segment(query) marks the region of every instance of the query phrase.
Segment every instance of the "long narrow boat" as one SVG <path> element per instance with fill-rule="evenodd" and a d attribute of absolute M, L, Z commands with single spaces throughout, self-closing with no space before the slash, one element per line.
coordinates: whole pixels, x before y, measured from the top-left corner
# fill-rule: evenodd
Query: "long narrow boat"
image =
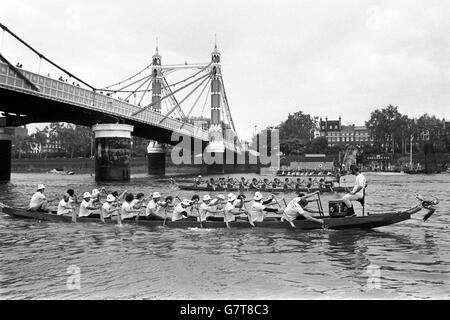
<path fill-rule="evenodd" d="M 318 188 L 316 187 L 312 188 L 308 188 L 286 189 L 278 187 L 279 188 L 268 188 L 254 189 L 250 188 L 241 190 L 239 187 L 226 188 L 218 186 L 214 188 L 205 186 L 183 185 L 177 185 L 180 190 L 198 191 L 203 192 L 224 192 L 247 191 L 261 191 L 275 193 L 283 193 L 281 192 L 288 193 L 292 192 L 299 193 L 301 192 L 306 193 L 313 193 L 318 191 L 322 193 L 327 192 L 349 192 L 352 188 L 337 186 L 339 187 L 328 187 Z"/>
<path fill-rule="evenodd" d="M 429 210 L 424 219 L 428 219 L 435 210 L 434 205 L 424 205 L 425 200 L 420 204 L 405 210 L 380 214 L 373 214 L 362 216 L 333 218 L 329 216 L 316 216 L 324 220 L 324 227 L 327 229 L 341 230 L 346 229 L 368 229 L 391 225 L 403 221 L 410 219 L 412 215 L 417 213 L 423 209 Z M 230 229 L 239 228 L 259 228 L 280 229 L 303 230 L 323 229 L 322 224 L 307 220 L 294 220 L 295 229 L 288 222 L 284 222 L 277 218 L 272 218 L 261 222 L 255 222 L 255 227 L 251 226 L 248 221 L 243 219 L 233 222 L 229 222 Z M 195 220 L 185 219 L 173 222 L 168 219 L 166 221 L 160 220 L 140 220 L 137 222 L 134 219 L 121 221 L 126 224 L 138 225 L 152 227 L 164 226 L 171 228 L 227 228 L 226 223 L 222 221 L 206 221 L 201 224 Z M 6 214 L 16 218 L 34 219 L 44 221 L 61 222 L 74 223 L 71 216 L 61 215 L 57 215 L 53 213 L 35 212 L 31 212 L 23 209 L 15 208 L 4 205 L 0 207 L 0 211 Z M 96 218 L 79 218 L 76 223 L 101 223 L 100 219 Z M 105 223 L 114 223 L 116 222 L 106 218 Z"/>

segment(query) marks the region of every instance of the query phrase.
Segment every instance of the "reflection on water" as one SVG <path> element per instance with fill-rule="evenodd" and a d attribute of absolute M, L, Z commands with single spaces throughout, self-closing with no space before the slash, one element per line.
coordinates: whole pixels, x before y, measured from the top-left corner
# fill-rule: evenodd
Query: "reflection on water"
<path fill-rule="evenodd" d="M 353 230 L 343 231 L 305 231 L 256 229 L 240 230 L 194 228 L 182 230 L 160 227 L 148 228 L 129 224 L 121 228 L 113 225 L 52 223 L 14 219 L 0 213 L 0 297 L 6 299 L 43 299 L 47 298 L 70 299 L 306 299 L 376 298 L 391 299 L 429 298 L 449 299 L 449 247 L 448 224 L 450 175 L 437 175 L 432 178 L 417 176 L 377 176 L 368 174 L 369 186 L 367 198 L 367 211 L 377 212 L 407 208 L 414 203 L 414 193 L 426 195 L 433 193 L 441 202 L 438 211 L 429 221 L 422 223 L 421 215 L 399 224 L 370 231 Z M 129 184 L 96 184 L 90 175 L 61 176 L 45 174 L 13 174 L 11 183 L 0 185 L 0 201 L 25 207 L 38 182 L 46 184 L 48 197 L 63 193 L 68 188 L 74 188 L 78 194 L 103 186 L 111 190 L 143 191 L 147 194 L 157 190 L 164 195 L 177 193 L 181 197 L 191 197 L 193 193 L 171 190 L 167 179 L 154 179 L 143 176 L 133 177 Z M 68 290 L 66 285 L 69 275 L 68 266 L 78 266 L 81 272 L 81 290 Z M 369 268 L 380 268 L 380 287 L 375 289 L 368 286 Z M 339 195 L 328 194 L 322 196 L 322 201 L 337 199 Z"/>

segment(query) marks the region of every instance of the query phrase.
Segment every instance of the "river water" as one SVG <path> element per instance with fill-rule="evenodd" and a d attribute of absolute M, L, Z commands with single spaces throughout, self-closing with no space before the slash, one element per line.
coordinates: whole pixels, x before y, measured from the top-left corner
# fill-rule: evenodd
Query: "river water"
<path fill-rule="evenodd" d="M 54 223 L 15 219 L 0 213 L 0 299 L 276 299 L 448 299 L 450 295 L 450 218 L 450 175 L 391 175 L 366 173 L 369 183 L 366 211 L 375 212 L 404 209 L 416 204 L 414 193 L 439 197 L 440 204 L 436 213 L 426 222 L 422 222 L 423 213 L 419 213 L 410 220 L 369 231 L 332 231 L 328 230 L 308 231 L 253 229 L 171 229 L 162 227 L 150 228 L 132 225 L 120 228 L 115 225 Z M 69 187 L 75 189 L 77 194 L 104 186 L 112 190 L 143 191 L 146 195 L 158 190 L 163 196 L 176 193 L 190 198 L 193 192 L 171 191 L 168 179 L 134 175 L 130 183 L 116 184 L 96 184 L 91 175 L 12 174 L 11 183 L 0 185 L 0 202 L 17 206 L 26 206 L 38 183 L 45 183 L 47 197 L 63 193 Z M 324 209 L 327 201 L 342 195 L 323 195 Z M 355 177 L 347 176 L 342 184 L 351 186 Z"/>

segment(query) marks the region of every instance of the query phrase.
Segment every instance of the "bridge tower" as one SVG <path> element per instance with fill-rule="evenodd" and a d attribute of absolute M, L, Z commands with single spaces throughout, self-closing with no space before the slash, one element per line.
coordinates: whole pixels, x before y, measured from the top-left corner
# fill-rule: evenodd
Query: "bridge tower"
<path fill-rule="evenodd" d="M 158 44 L 156 47 L 156 51 L 152 58 L 151 78 L 152 86 L 152 110 L 158 113 L 161 113 L 161 105 L 162 83 L 162 78 L 161 57 L 158 50 Z M 150 141 L 147 148 L 148 168 L 148 174 L 153 175 L 165 175 L 165 150 L 164 146 L 156 141 Z"/>
<path fill-rule="evenodd" d="M 217 43 L 215 43 L 214 50 L 211 54 L 211 109 L 211 121 L 209 131 L 209 143 L 205 151 L 210 159 L 214 159 L 214 163 L 208 163 L 207 170 L 208 174 L 224 174 L 224 157 L 225 147 L 223 139 L 223 132 L 221 118 L 222 85 L 221 84 L 221 72 L 220 53 L 217 48 Z"/>
<path fill-rule="evenodd" d="M 8 133 L 4 127 L 0 127 L 0 181 L 9 181 L 11 177 L 11 157 L 12 139 L 12 135 Z"/>

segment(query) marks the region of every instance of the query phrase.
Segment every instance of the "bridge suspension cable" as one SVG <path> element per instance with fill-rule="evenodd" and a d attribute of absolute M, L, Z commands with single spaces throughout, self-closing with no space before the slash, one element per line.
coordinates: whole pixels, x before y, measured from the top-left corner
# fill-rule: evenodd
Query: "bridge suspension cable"
<path fill-rule="evenodd" d="M 74 75 L 70 72 L 61 67 L 36 50 L 26 42 L 23 40 L 4 25 L 0 22 L 0 27 L 5 31 L 15 38 L 33 52 L 46 61 L 55 67 L 67 74 L 68 76 L 77 80 L 93 90 L 93 91 L 97 91 L 97 89 L 79 78 Z"/>
<path fill-rule="evenodd" d="M 208 73 L 194 80 L 180 88 L 176 90 L 170 94 L 163 97 L 162 97 L 160 101 L 161 101 L 178 92 L 195 83 L 209 76 L 209 73 Z M 140 113 L 149 108 L 153 106 L 156 102 L 153 102 L 145 107 L 133 113 L 131 116 L 135 116 Z"/>

